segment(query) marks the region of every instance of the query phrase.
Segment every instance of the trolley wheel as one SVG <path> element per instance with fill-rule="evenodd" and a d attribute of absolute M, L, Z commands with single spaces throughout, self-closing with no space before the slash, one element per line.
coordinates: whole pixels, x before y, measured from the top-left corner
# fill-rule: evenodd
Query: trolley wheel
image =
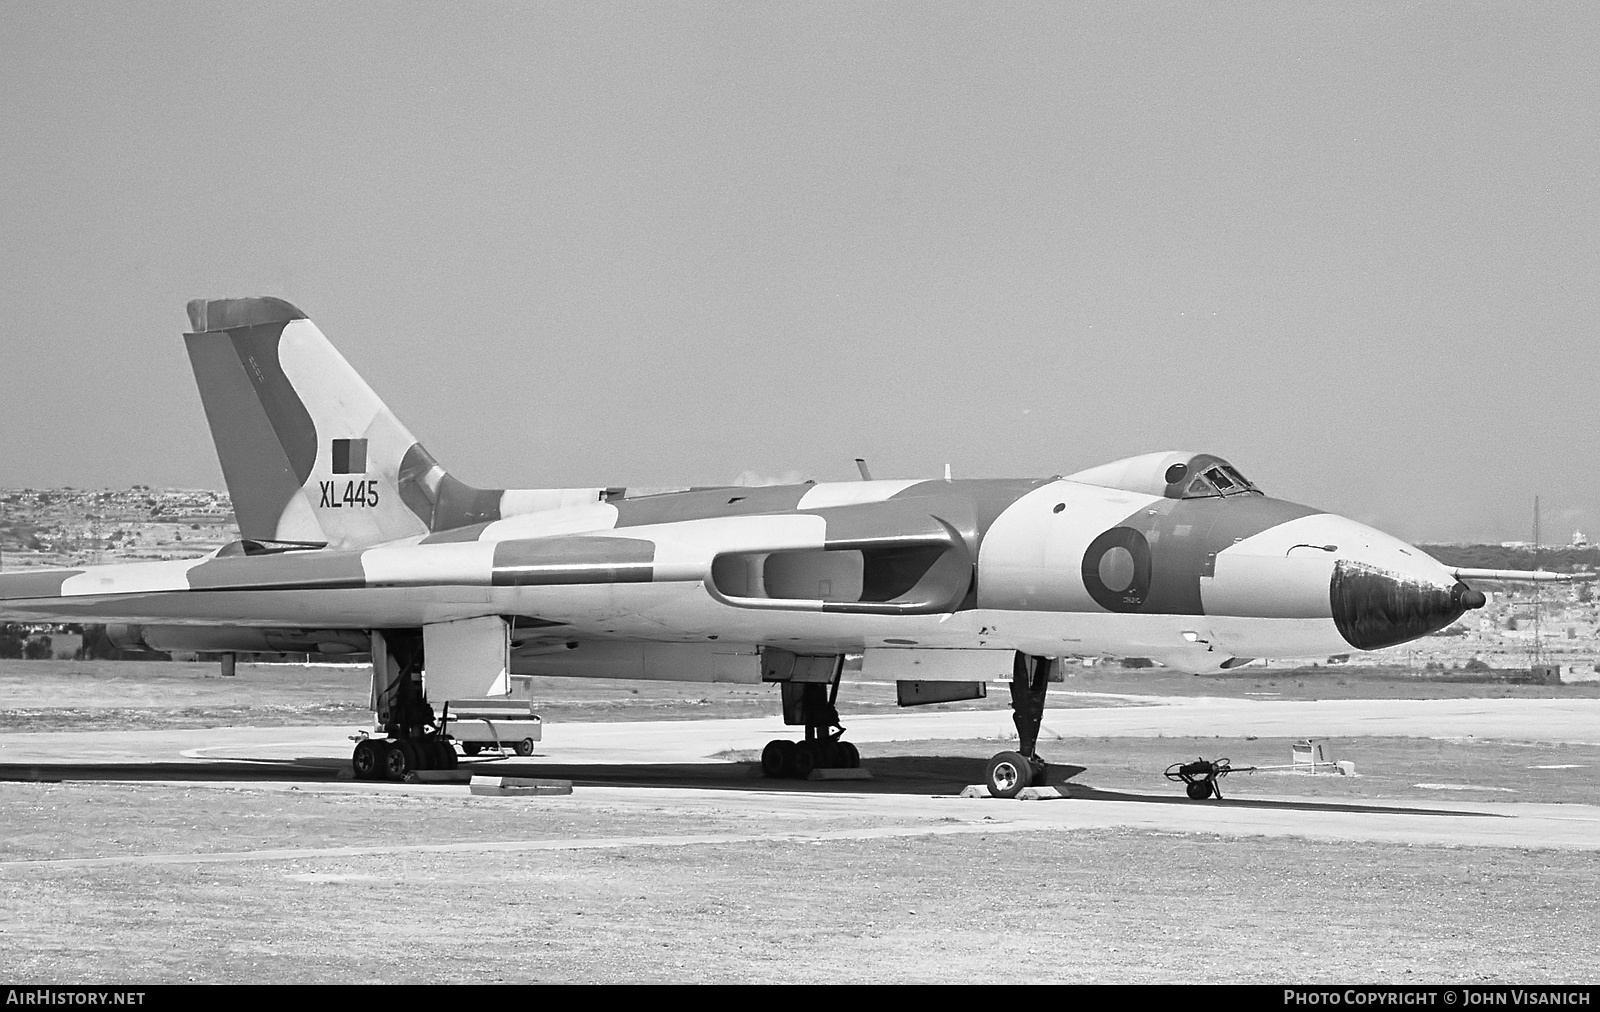
<path fill-rule="evenodd" d="M 991 758 L 986 769 L 986 786 L 992 796 L 999 798 L 1014 798 L 1026 787 L 1030 785 L 1033 774 L 1032 765 L 1027 758 L 1016 752 L 1002 752 Z"/>
<path fill-rule="evenodd" d="M 382 741 L 368 738 L 357 743 L 352 754 L 352 768 L 356 778 L 366 780 L 382 778 L 384 763 L 384 750 Z"/>
<path fill-rule="evenodd" d="M 528 757 L 533 755 L 535 750 L 535 742 L 533 738 L 529 737 L 523 739 L 516 744 L 515 749 L 516 753 L 520 756 Z"/>
<path fill-rule="evenodd" d="M 463 753 L 468 756 L 476 756 L 482 751 L 482 744 L 475 741 L 461 742 L 461 748 Z"/>

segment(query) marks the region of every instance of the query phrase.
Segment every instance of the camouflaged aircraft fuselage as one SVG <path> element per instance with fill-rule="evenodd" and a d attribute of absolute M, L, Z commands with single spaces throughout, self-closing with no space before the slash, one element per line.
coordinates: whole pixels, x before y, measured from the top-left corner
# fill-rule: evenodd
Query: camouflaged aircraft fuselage
<path fill-rule="evenodd" d="M 191 303 L 190 354 L 241 528 L 241 541 L 203 559 L 0 573 L 0 617 L 10 621 L 130 623 L 157 627 L 238 629 L 237 643 L 255 645 L 265 629 L 295 642 L 359 645 L 366 630 L 414 628 L 498 615 L 510 624 L 514 671 L 649 676 L 649 661 L 596 644 L 648 644 L 657 658 L 679 649 L 690 668 L 776 646 L 796 653 L 985 650 L 1007 668 L 1011 650 L 1036 655 L 1140 655 L 1190 670 L 1214 669 L 1261 657 L 1315 657 L 1390 646 L 1438 630 L 1483 600 L 1433 559 L 1407 544 L 1348 519 L 1264 495 L 1219 457 L 1176 450 L 1131 458 L 1066 477 L 981 480 L 878 480 L 630 495 L 621 488 L 527 490 L 475 489 L 445 473 L 299 311 L 276 299 Z"/>

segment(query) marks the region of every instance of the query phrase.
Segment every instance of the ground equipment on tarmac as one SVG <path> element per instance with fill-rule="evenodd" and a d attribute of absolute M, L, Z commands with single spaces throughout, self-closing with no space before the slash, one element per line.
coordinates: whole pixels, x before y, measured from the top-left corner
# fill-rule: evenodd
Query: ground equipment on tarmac
<path fill-rule="evenodd" d="M 1165 776 L 1170 780 L 1185 783 L 1187 796 L 1194 800 L 1204 800 L 1214 795 L 1219 800 L 1223 799 L 1220 787 L 1220 779 L 1232 772 L 1245 772 L 1255 767 L 1234 769 L 1226 757 L 1211 762 L 1199 757 L 1192 763 L 1174 763 L 1166 769 Z"/>
<path fill-rule="evenodd" d="M 1335 762 L 1324 757 L 1329 755 L 1326 744 L 1316 738 L 1294 743 L 1293 752 L 1294 762 L 1287 765 L 1232 767 L 1228 757 L 1212 761 L 1199 758 L 1189 763 L 1175 763 L 1167 768 L 1164 775 L 1170 780 L 1184 783 L 1187 796 L 1194 800 L 1204 800 L 1213 796 L 1223 801 L 1220 785 L 1221 778 L 1231 773 L 1287 770 L 1296 772 L 1315 773 L 1319 768 L 1337 771 L 1341 775 L 1353 775 L 1354 765 L 1348 762 Z"/>
<path fill-rule="evenodd" d="M 474 756 L 487 749 L 493 749 L 504 755 L 509 749 L 522 757 L 533 756 L 536 743 L 542 740 L 542 717 L 534 712 L 532 700 L 509 698 L 454 701 L 446 704 L 440 726 L 440 734 L 453 740 L 467 756 Z"/>

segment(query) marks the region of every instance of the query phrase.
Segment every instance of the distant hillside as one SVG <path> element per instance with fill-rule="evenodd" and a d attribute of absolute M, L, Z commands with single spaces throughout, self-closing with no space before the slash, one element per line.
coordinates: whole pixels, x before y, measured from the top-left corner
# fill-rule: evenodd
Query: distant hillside
<path fill-rule="evenodd" d="M 154 489 L 138 484 L 127 490 L 36 489 L 0 489 L 0 568 L 75 565 L 190 557 L 202 554 L 238 538 L 228 494 L 212 490 Z M 1420 544 L 1421 548 L 1446 565 L 1487 569 L 1535 569 L 1532 549 L 1491 544 Z M 1552 547 L 1538 552 L 1537 567 L 1561 571 L 1600 571 L 1600 547 Z"/>
<path fill-rule="evenodd" d="M 1467 568 L 1527 570 L 1536 568 L 1535 552 L 1529 547 L 1512 547 L 1484 544 L 1419 544 L 1420 548 L 1445 565 Z M 1600 571 L 1600 547 L 1575 548 L 1563 546 L 1541 548 L 1537 554 L 1537 568 L 1558 571 Z"/>

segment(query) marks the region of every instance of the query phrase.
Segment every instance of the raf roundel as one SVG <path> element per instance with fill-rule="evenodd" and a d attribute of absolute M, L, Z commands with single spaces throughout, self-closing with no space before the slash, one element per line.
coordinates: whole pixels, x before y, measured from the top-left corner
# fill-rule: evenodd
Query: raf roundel
<path fill-rule="evenodd" d="M 1134 612 L 1141 608 L 1150 590 L 1151 580 L 1151 555 L 1148 542 L 1140 531 L 1127 527 L 1117 527 L 1104 532 L 1093 540 L 1084 554 L 1082 565 L 1082 576 L 1085 587 L 1092 598 L 1103 607 L 1113 612 Z"/>

